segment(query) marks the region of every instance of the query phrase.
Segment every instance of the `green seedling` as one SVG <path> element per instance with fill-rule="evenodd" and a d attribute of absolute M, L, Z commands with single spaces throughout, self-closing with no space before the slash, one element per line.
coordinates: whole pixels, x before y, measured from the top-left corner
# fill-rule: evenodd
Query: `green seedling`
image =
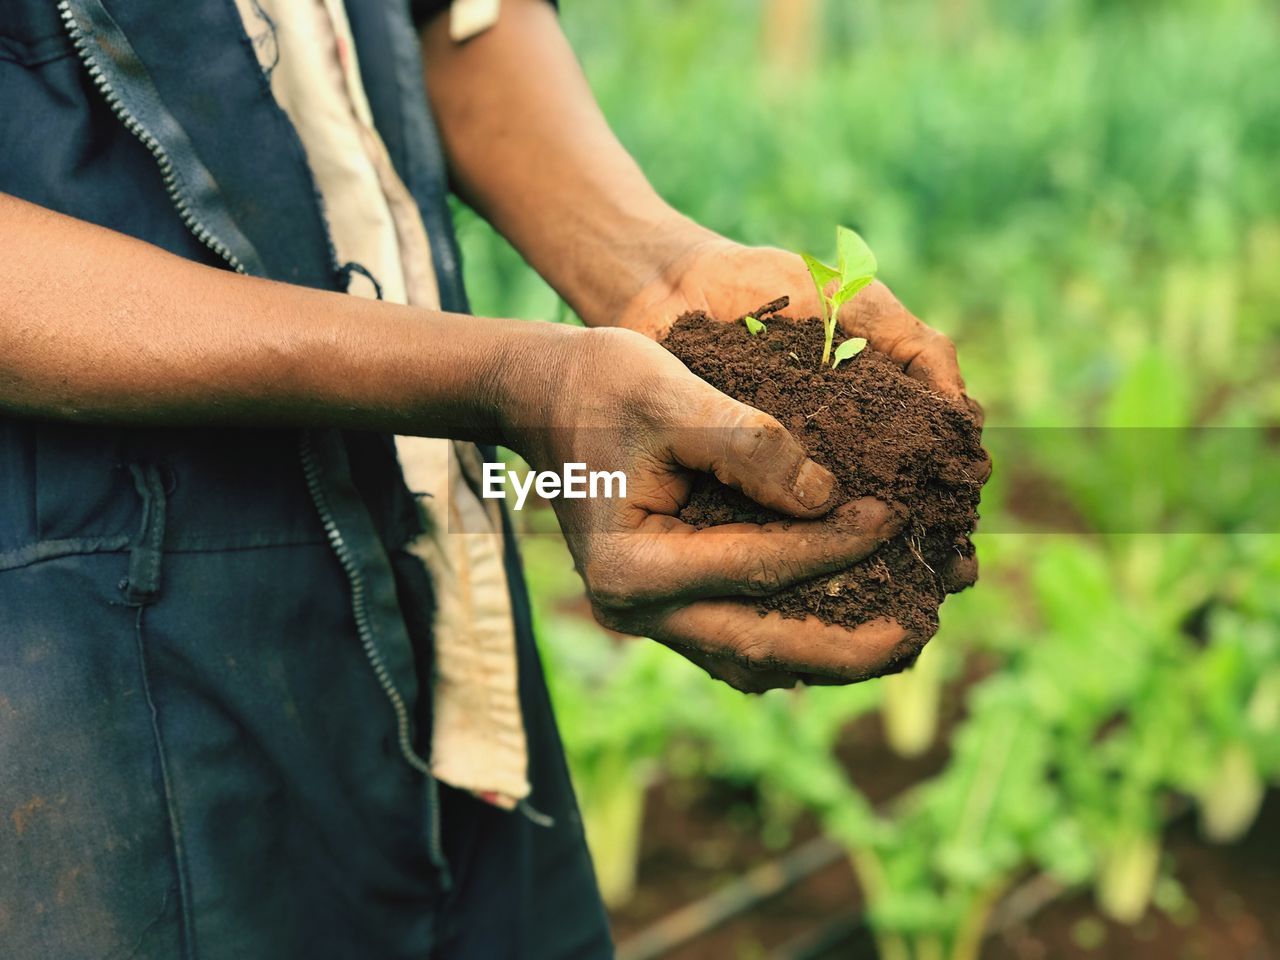
<path fill-rule="evenodd" d="M 864 338 L 856 337 L 847 339 L 840 344 L 835 350 L 832 362 L 832 369 L 836 369 L 841 361 L 849 359 L 863 351 L 869 342 Z"/>
<path fill-rule="evenodd" d="M 823 366 L 831 361 L 833 368 L 843 359 L 848 359 L 866 347 L 866 341 L 859 337 L 843 343 L 832 361 L 832 346 L 839 308 L 872 282 L 875 277 L 878 267 L 874 254 L 858 233 L 845 227 L 837 227 L 838 268 L 834 268 L 807 254 L 801 254 L 817 289 L 822 307 L 822 317 L 824 328 L 824 348 L 821 361 Z M 827 296 L 827 290 L 834 282 L 837 286 L 833 295 Z"/>
<path fill-rule="evenodd" d="M 767 330 L 767 326 L 762 322 L 753 316 L 746 315 L 743 320 L 750 334 L 754 336 Z"/>

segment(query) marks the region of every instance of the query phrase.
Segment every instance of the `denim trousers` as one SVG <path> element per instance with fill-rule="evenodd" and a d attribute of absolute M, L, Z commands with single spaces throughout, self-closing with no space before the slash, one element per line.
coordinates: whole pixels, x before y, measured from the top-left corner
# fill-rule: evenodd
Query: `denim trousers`
<path fill-rule="evenodd" d="M 532 805 L 554 821 L 542 826 L 431 781 L 406 765 L 398 750 L 395 718 L 358 641 L 346 578 L 284 457 L 272 466 L 268 484 L 253 472 L 275 455 L 273 439 L 220 447 L 216 455 L 164 464 L 112 455 L 97 474 L 75 447 L 76 431 L 44 431 L 48 444 L 0 424 L 0 855 L 0 956 L 10 960 L 370 958 L 391 960 L 609 957 L 613 951 L 536 653 L 513 546 L 521 694 L 530 744 Z M 421 684 L 410 701 L 420 743 L 429 724 L 431 589 L 423 567 L 406 553 L 390 550 L 403 617 L 413 637 Z M 432 860 L 433 843 L 448 865 L 448 884 Z M 248 463 L 246 478 L 225 473 Z"/>

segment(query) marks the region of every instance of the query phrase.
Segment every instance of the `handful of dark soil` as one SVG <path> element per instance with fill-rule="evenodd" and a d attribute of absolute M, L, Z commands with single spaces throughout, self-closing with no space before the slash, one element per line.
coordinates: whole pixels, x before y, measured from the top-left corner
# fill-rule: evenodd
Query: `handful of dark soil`
<path fill-rule="evenodd" d="M 694 373 L 723 392 L 779 419 L 815 461 L 832 470 L 840 486 L 840 502 L 865 495 L 901 503 L 910 511 L 906 528 L 869 558 L 839 574 L 812 580 L 757 601 L 762 614 L 775 609 L 788 618 L 813 614 L 824 622 L 852 627 L 884 616 L 895 620 L 922 638 L 931 636 L 938 624 L 938 608 L 947 593 L 947 565 L 973 553 L 968 536 L 975 527 L 982 480 L 973 467 L 984 461 L 979 427 L 969 410 L 909 377 L 886 356 L 868 347 L 836 369 L 821 366 L 822 322 L 817 318 L 797 322 L 778 316 L 757 316 L 768 329 L 753 337 L 742 323 L 716 323 L 700 312 L 681 316 L 662 343 Z M 781 517 L 707 475 L 699 478 L 680 518 L 698 528 L 736 521 L 767 522 Z"/>

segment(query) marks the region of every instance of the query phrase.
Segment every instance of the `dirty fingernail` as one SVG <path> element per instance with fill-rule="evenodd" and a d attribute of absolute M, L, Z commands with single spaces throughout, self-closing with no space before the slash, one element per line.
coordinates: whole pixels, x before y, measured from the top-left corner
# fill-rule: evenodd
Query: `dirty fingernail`
<path fill-rule="evenodd" d="M 901 504 L 867 496 L 844 503 L 830 515 L 830 520 L 859 537 L 870 537 L 880 541 L 891 539 L 903 529 L 908 518 L 908 510 Z"/>
<path fill-rule="evenodd" d="M 887 539 L 894 536 L 904 528 L 909 517 L 909 511 L 906 506 L 895 501 L 882 502 L 882 505 L 888 510 L 887 515 L 878 532 L 882 538 Z"/>
<path fill-rule="evenodd" d="M 859 529 L 870 533 L 879 539 L 886 540 L 896 535 L 905 525 L 909 513 L 902 504 L 880 500 L 874 497 L 864 497 L 849 502 L 838 509 L 835 514 L 842 519 L 848 518 L 848 522 Z"/>
<path fill-rule="evenodd" d="M 835 478 L 828 470 L 811 460 L 806 460 L 800 468 L 794 481 L 792 491 L 798 501 L 807 508 L 815 509 L 828 503 L 834 493 Z"/>

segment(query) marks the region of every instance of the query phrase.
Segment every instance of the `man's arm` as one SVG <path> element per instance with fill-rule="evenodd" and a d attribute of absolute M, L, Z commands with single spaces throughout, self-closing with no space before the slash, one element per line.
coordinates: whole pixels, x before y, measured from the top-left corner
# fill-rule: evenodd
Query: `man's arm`
<path fill-rule="evenodd" d="M 101 422 L 156 424 L 353 427 L 501 442 L 524 454 L 536 468 L 559 470 L 570 461 L 627 474 L 626 500 L 562 500 L 557 503 L 567 539 L 594 600 L 621 627 L 665 638 L 745 690 L 795 682 L 796 672 L 846 682 L 874 673 L 908 637 L 896 623 L 871 624 L 852 632 L 801 621 L 761 619 L 752 604 L 727 599 L 768 593 L 807 578 L 844 568 L 870 553 L 900 528 L 903 516 L 885 503 L 864 498 L 833 509 L 834 478 L 809 458 L 777 421 L 712 389 L 654 343 L 632 332 L 456 316 L 258 280 L 183 260 L 145 243 L 0 194 L 0 414 Z M 691 471 L 712 472 L 763 504 L 803 520 L 696 531 L 677 520 L 674 493 L 690 484 Z"/>
<path fill-rule="evenodd" d="M 801 258 L 776 249 L 746 247 L 719 236 L 674 211 L 658 195 L 612 133 L 561 30 L 556 12 L 546 0 L 504 0 L 497 24 L 471 40 L 456 45 L 448 36 L 448 14 L 439 14 L 421 30 L 426 82 L 458 192 L 502 233 L 588 325 L 621 325 L 658 338 L 680 313 L 699 308 L 722 320 L 732 320 L 781 295 L 791 296 L 791 315 L 807 318 L 821 312 Z M 843 307 L 839 319 L 847 334 L 862 336 L 940 393 L 962 397 L 963 383 L 951 342 L 912 316 L 883 284 L 875 283 Z"/>
<path fill-rule="evenodd" d="M 194 263 L 137 240 L 0 194 L 0 260 L 7 265 L 0 291 L 0 409 L 19 414 L 89 421 L 167 424 L 330 425 L 487 440 L 503 440 L 502 410 L 516 401 L 535 403 L 537 379 L 563 376 L 575 331 L 550 325 L 473 318 L 421 310 L 251 278 Z"/>
<path fill-rule="evenodd" d="M 504 0 L 497 24 L 461 45 L 449 39 L 447 14 L 426 22 L 421 36 L 427 88 L 438 121 L 456 189 L 504 235 L 590 326 L 617 325 L 659 340 L 678 315 L 698 309 L 722 321 L 731 321 L 780 296 L 791 297 L 786 312 L 797 319 L 817 316 L 823 311 L 801 258 L 776 248 L 742 246 L 701 227 L 668 207 L 609 129 L 561 30 L 555 11 L 546 0 Z M 863 337 L 932 389 L 964 403 L 981 420 L 981 408 L 966 397 L 953 344 L 910 313 L 883 284 L 876 281 L 842 307 L 837 318 L 846 335 Z M 976 562 L 959 556 L 946 571 L 947 581 L 957 590 L 976 579 Z M 990 464 L 976 464 L 974 474 L 984 478 Z"/>
<path fill-rule="evenodd" d="M 561 30 L 556 11 L 546 0 L 505 0 L 497 23 L 473 39 L 459 44 L 448 37 L 448 13 L 437 15 L 421 32 L 427 87 L 450 164 L 455 190 L 502 233 L 590 326 L 612 323 L 632 296 L 696 242 L 715 236 L 672 209 L 658 194 L 610 129 Z"/>

